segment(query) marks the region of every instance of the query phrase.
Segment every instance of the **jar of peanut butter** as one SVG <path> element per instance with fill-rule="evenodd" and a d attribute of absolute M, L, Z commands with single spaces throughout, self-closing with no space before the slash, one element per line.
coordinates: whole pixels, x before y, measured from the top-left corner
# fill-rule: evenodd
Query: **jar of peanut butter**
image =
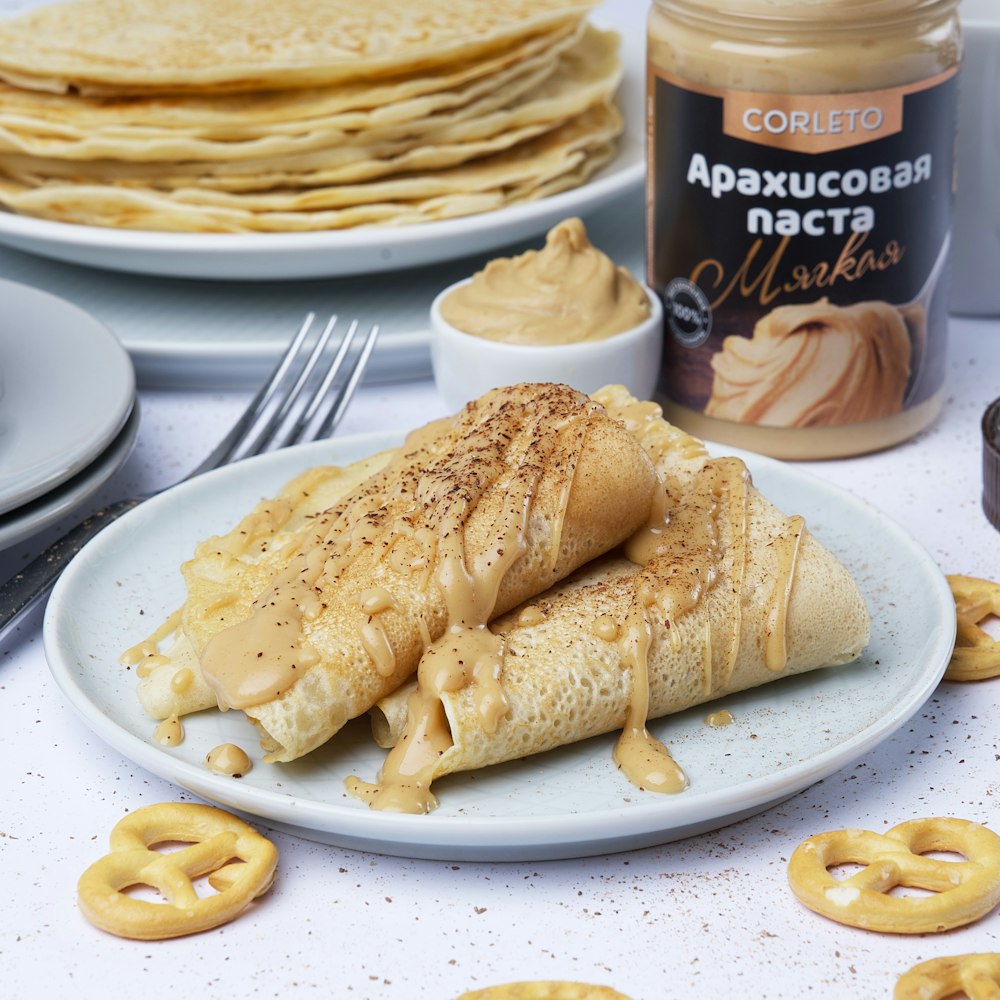
<path fill-rule="evenodd" d="M 891 446 L 914 435 L 936 418 L 944 396 L 949 248 L 952 216 L 958 68 L 962 57 L 958 0 L 655 0 L 648 20 L 647 281 L 664 299 L 664 353 L 657 394 L 668 418 L 693 434 L 783 458 L 814 459 L 858 454 Z"/>

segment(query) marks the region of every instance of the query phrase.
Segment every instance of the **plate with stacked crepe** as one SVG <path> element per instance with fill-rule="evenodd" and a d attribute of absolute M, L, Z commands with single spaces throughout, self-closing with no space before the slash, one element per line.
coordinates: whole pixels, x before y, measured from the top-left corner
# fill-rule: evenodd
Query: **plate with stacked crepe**
<path fill-rule="evenodd" d="M 545 860 L 633 849 L 703 833 L 765 809 L 857 760 L 900 729 L 935 689 L 949 660 L 955 632 L 954 602 L 946 581 L 929 556 L 881 511 L 800 469 L 757 456 L 707 446 L 661 421 L 658 408 L 612 387 L 595 394 L 601 409 L 563 387 L 521 387 L 489 393 L 456 416 L 410 435 L 382 434 L 318 443 L 237 464 L 189 482 L 137 508 L 88 546 L 59 581 L 45 616 L 45 649 L 54 678 L 86 725 L 131 761 L 203 798 L 314 840 L 397 855 L 455 860 Z M 233 743 L 249 755 L 238 776 L 217 774 L 205 765 L 210 749 Z"/>
<path fill-rule="evenodd" d="M 150 1 L 79 0 L 68 4 L 46 4 L 0 24 L 0 238 L 7 245 L 73 262 L 148 273 L 221 279 L 296 278 L 378 272 L 461 256 L 517 241 L 641 185 L 644 169 L 642 115 L 643 14 L 638 5 L 596 7 L 595 0 L 499 0 L 494 4 L 419 2 L 407 5 L 298 0 L 276 6 L 263 0 L 190 0 L 169 6 Z"/>

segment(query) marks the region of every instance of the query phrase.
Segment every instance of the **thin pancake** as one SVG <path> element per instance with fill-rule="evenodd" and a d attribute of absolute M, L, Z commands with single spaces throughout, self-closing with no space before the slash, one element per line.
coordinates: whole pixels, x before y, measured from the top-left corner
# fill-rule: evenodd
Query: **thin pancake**
<path fill-rule="evenodd" d="M 580 21 L 594 4 L 579 0 L 453 0 L 445 6 L 434 0 L 412 0 L 404 6 L 382 0 L 281 0 L 174 0 L 169 5 L 156 0 L 83 0 L 33 10 L 0 25 L 0 77 L 23 87 L 62 92 L 71 87 L 91 93 L 198 92 L 310 86 L 411 72 L 467 61 L 497 51 L 527 37 Z"/>
<path fill-rule="evenodd" d="M 481 212 L 538 197 L 579 184 L 614 155 L 609 143 L 621 132 L 621 116 L 612 106 L 596 106 L 557 128 L 490 157 L 446 169 L 410 174 L 368 184 L 321 186 L 293 196 L 295 208 L 269 210 L 267 196 L 224 204 L 209 204 L 222 199 L 195 188 L 164 192 L 146 187 L 122 187 L 92 183 L 50 182 L 35 188 L 0 176 L 0 203 L 19 212 L 67 222 L 138 229 L 213 232 L 245 232 L 310 231 L 376 224 L 396 225 L 437 220 Z M 247 204 L 262 206 L 256 212 Z"/>
<path fill-rule="evenodd" d="M 525 73 L 552 66 L 561 52 L 579 39 L 586 25 L 582 22 L 524 40 L 485 58 L 378 81 L 361 81 L 324 87 L 250 91 L 231 94 L 148 95 L 133 97 L 89 97 L 73 92 L 68 94 L 29 90 L 0 83 L 0 124 L 26 131 L 77 138 L 96 132 L 124 130 L 157 134 L 167 132 L 222 140 L 260 135 L 263 131 L 300 132 L 305 122 L 321 122 L 357 130 L 407 122 L 447 108 L 461 107 Z"/>

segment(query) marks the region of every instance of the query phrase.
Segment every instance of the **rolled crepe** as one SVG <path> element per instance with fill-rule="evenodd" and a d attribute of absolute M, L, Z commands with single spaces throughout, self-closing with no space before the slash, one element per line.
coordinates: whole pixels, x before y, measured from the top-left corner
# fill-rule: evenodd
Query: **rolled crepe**
<path fill-rule="evenodd" d="M 275 496 L 261 501 L 227 533 L 209 537 L 197 545 L 193 557 L 181 566 L 188 595 L 180 609 L 143 642 L 126 651 L 122 661 L 136 666 L 139 675 L 138 696 L 144 709 L 154 720 L 180 716 L 217 706 L 217 696 L 202 675 L 199 657 L 209 639 L 225 628 L 248 617 L 253 600 L 305 543 L 305 534 L 322 513 L 340 501 L 393 457 L 393 451 L 385 451 L 344 466 L 317 466 L 309 469 L 286 483 Z"/>
<path fill-rule="evenodd" d="M 201 673 L 221 708 L 241 709 L 257 727 L 269 761 L 288 761 L 310 752 L 412 675 L 424 650 L 450 628 L 484 629 L 488 618 L 514 607 L 628 537 L 646 520 L 658 486 L 652 463 L 633 435 L 587 396 L 561 385 L 522 385 L 489 393 L 452 418 L 422 428 L 381 468 L 331 508 L 315 518 L 299 537 L 279 546 L 281 554 L 263 590 L 254 590 L 258 569 L 244 570 L 223 624 L 198 651 Z"/>
<path fill-rule="evenodd" d="M 375 785 L 349 785 L 377 807 L 417 812 L 434 807 L 430 782 L 445 774 L 519 758 L 612 731 L 622 730 L 615 759 L 630 778 L 643 787 L 669 791 L 685 787 L 684 775 L 645 729 L 646 721 L 785 676 L 856 659 L 868 642 L 870 625 L 864 601 L 848 570 L 810 534 L 801 517 L 784 515 L 758 492 L 739 458 L 711 459 L 700 442 L 664 422 L 654 404 L 639 404 L 618 388 L 596 394 L 613 415 L 621 416 L 651 455 L 663 479 L 663 502 L 654 518 L 617 553 L 602 558 L 490 626 L 500 648 L 498 672 L 488 693 L 475 681 L 444 690 L 421 667 L 419 684 L 385 699 L 372 714 L 376 739 L 393 747 Z"/>

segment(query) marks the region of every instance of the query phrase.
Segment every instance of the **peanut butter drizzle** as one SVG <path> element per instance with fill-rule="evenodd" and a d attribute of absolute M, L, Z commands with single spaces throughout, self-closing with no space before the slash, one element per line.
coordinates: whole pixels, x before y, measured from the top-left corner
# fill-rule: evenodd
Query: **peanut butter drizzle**
<path fill-rule="evenodd" d="M 178 694 L 182 694 L 190 689 L 194 681 L 194 672 L 188 667 L 182 667 L 171 677 L 170 684 L 172 691 Z"/>
<path fill-rule="evenodd" d="M 170 661 L 159 652 L 159 646 L 168 636 L 176 630 L 180 622 L 181 612 L 179 608 L 174 612 L 155 630 L 146 638 L 139 643 L 125 650 L 119 657 L 119 662 L 124 665 L 137 667 L 136 672 L 139 677 L 147 677 L 156 667 Z"/>
<path fill-rule="evenodd" d="M 675 794 L 687 787 L 687 779 L 663 743 L 651 735 L 646 727 L 649 705 L 649 652 L 652 636 L 651 617 L 662 616 L 668 640 L 676 651 L 683 641 L 677 623 L 693 610 L 716 581 L 723 558 L 729 558 L 737 594 L 741 588 L 745 563 L 748 476 L 744 464 L 736 459 L 724 458 L 707 461 L 695 480 L 694 487 L 677 496 L 667 485 L 651 513 L 650 522 L 626 543 L 626 553 L 631 560 L 645 566 L 636 584 L 636 602 L 629 614 L 619 641 L 623 660 L 632 674 L 632 689 L 626 721 L 614 751 L 615 762 L 632 783 L 646 790 Z M 720 652 L 720 667 L 716 670 L 711 627 L 707 622 L 699 644 L 702 652 L 702 693 L 707 697 L 724 686 L 734 666 L 739 643 L 740 620 L 736 618 L 730 648 Z M 720 517 L 730 519 L 726 529 L 719 523 Z M 723 537 L 730 539 L 727 551 L 723 552 Z"/>
<path fill-rule="evenodd" d="M 468 564 L 460 530 L 466 511 L 458 508 L 440 541 L 438 580 L 442 585 L 449 623 L 444 635 L 425 650 L 417 669 L 418 685 L 408 700 L 406 725 L 399 741 L 388 754 L 374 786 L 353 776 L 345 783 L 349 792 L 376 809 L 425 814 L 438 804 L 430 788 L 439 757 L 453 745 L 441 695 L 473 685 L 473 697 L 485 732 L 493 733 L 509 707 L 500 682 L 504 648 L 503 640 L 487 628 L 504 575 L 522 554 L 531 500 L 538 474 L 510 486 L 504 523 L 500 525 L 497 545 Z"/>
<path fill-rule="evenodd" d="M 652 634 L 649 617 L 655 606 L 653 598 L 637 590 L 636 601 L 629 614 L 619 641 L 625 662 L 630 670 L 633 682 L 626 721 L 613 752 L 614 761 L 630 782 L 641 788 L 660 793 L 677 793 L 687 786 L 687 778 L 664 744 L 650 734 L 646 726 L 649 703 L 648 657 Z"/>
<path fill-rule="evenodd" d="M 787 661 L 786 627 L 788 610 L 797 558 L 805 525 L 804 517 L 797 515 L 789 519 L 787 532 L 773 542 L 779 565 L 779 570 L 776 578 L 766 622 L 765 666 L 774 673 L 783 671 Z"/>

